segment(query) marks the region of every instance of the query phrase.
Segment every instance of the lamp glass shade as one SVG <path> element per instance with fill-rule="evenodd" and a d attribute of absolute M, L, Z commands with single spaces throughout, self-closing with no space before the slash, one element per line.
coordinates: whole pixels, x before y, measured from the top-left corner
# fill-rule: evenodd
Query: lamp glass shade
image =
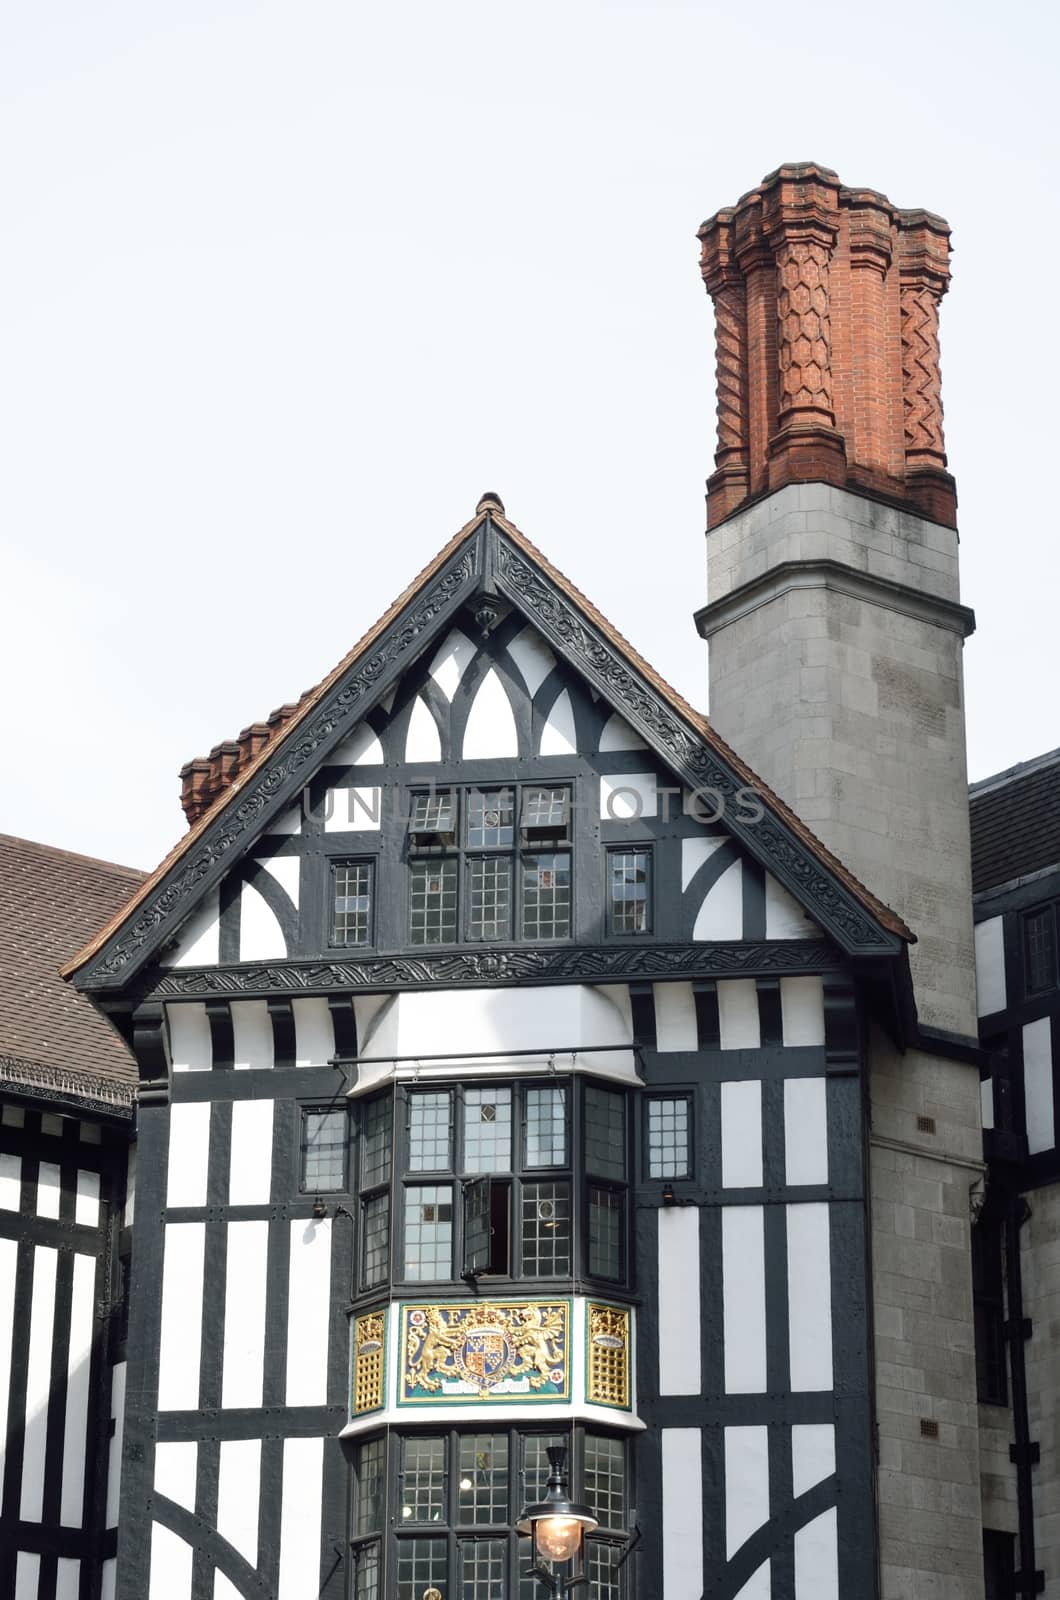
<path fill-rule="evenodd" d="M 574 1557 L 581 1543 L 583 1528 L 582 1519 L 575 1517 L 547 1516 L 537 1520 L 535 1525 L 536 1541 L 539 1552 L 550 1561 L 566 1562 Z"/>

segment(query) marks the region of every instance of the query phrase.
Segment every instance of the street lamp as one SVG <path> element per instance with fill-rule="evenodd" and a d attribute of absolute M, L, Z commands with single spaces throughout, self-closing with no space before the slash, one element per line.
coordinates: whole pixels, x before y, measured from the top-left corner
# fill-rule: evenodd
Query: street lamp
<path fill-rule="evenodd" d="M 531 1566 L 527 1573 L 536 1577 L 550 1596 L 563 1600 L 577 1584 L 588 1582 L 584 1570 L 584 1536 L 598 1527 L 598 1521 L 587 1506 L 572 1501 L 569 1497 L 566 1469 L 567 1451 L 565 1445 L 547 1448 L 550 1471 L 545 1499 L 526 1508 L 516 1526 L 518 1531 L 531 1537 Z M 554 1563 L 561 1569 L 571 1564 L 571 1570 L 551 1572 L 542 1561 Z"/>

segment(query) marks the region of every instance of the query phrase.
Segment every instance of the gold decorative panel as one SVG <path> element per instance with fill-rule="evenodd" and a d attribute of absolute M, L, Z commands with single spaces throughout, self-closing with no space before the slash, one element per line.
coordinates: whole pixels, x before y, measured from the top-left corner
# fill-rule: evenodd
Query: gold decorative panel
<path fill-rule="evenodd" d="M 352 1415 L 356 1416 L 382 1408 L 385 1402 L 385 1373 L 386 1311 L 377 1311 L 357 1317 L 354 1322 L 353 1347 Z"/>
<path fill-rule="evenodd" d="M 628 1410 L 631 1404 L 630 1387 L 630 1347 L 631 1315 L 628 1308 L 620 1308 L 589 1302 L 587 1311 L 586 1399 L 590 1402 Z"/>

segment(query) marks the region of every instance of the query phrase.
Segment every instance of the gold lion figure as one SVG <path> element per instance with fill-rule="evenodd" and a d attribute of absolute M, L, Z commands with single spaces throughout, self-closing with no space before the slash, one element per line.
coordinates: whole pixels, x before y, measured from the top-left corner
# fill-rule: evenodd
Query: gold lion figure
<path fill-rule="evenodd" d="M 549 1372 L 564 1360 L 563 1339 L 565 1320 L 562 1308 L 530 1305 L 521 1308 L 512 1317 L 509 1329 L 509 1337 L 517 1352 L 512 1371 L 529 1375 L 530 1388 L 539 1389 L 548 1381 Z"/>
<path fill-rule="evenodd" d="M 429 1392 L 436 1392 L 440 1387 L 444 1377 L 431 1375 L 454 1370 L 453 1353 L 463 1342 L 464 1335 L 460 1326 L 449 1326 L 438 1307 L 426 1308 L 427 1330 L 410 1329 L 407 1340 L 406 1354 L 408 1364 L 406 1380 L 409 1385 L 417 1386 Z"/>

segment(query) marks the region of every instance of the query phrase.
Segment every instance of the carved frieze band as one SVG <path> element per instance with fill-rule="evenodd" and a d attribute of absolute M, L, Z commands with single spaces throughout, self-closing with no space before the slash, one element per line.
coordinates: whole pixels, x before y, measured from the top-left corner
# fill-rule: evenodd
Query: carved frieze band
<path fill-rule="evenodd" d="M 842 965 L 841 953 L 830 942 L 789 940 L 752 943 L 665 945 L 633 948 L 584 947 L 503 949 L 404 956 L 370 956 L 315 963 L 290 962 L 231 968 L 178 969 L 154 974 L 149 993 L 153 1000 L 204 998 L 208 996 L 259 998 L 277 994 L 313 994 L 336 990 L 376 991 L 441 987 L 614 982 L 627 979 L 690 980 L 701 977 L 751 977 L 761 974 L 796 974 L 833 971 Z"/>
<path fill-rule="evenodd" d="M 233 810 L 223 813 L 184 860 L 175 875 L 166 879 L 119 938 L 110 943 L 81 978 L 87 988 L 113 983 L 156 931 L 177 912 L 183 913 L 187 899 L 235 849 L 281 791 L 293 789 L 293 781 L 354 713 L 359 713 L 368 696 L 381 690 L 399 671 L 405 655 L 436 616 L 457 604 L 476 577 L 478 545 L 472 542 L 424 594 L 402 614 L 395 626 L 328 696 L 290 743 L 280 742 L 275 761 L 264 768 Z"/>
<path fill-rule="evenodd" d="M 498 539 L 496 568 L 500 585 L 509 589 L 547 635 L 551 636 L 591 680 L 621 707 L 623 714 L 664 751 L 666 760 L 695 787 L 708 788 L 734 803 L 746 782 L 670 711 L 659 696 L 532 566 L 503 539 Z M 806 899 L 818 918 L 837 931 L 851 946 L 877 951 L 898 947 L 825 869 L 791 830 L 768 812 L 754 825 L 740 822 L 735 804 L 725 812 L 732 832 L 797 895 Z"/>

